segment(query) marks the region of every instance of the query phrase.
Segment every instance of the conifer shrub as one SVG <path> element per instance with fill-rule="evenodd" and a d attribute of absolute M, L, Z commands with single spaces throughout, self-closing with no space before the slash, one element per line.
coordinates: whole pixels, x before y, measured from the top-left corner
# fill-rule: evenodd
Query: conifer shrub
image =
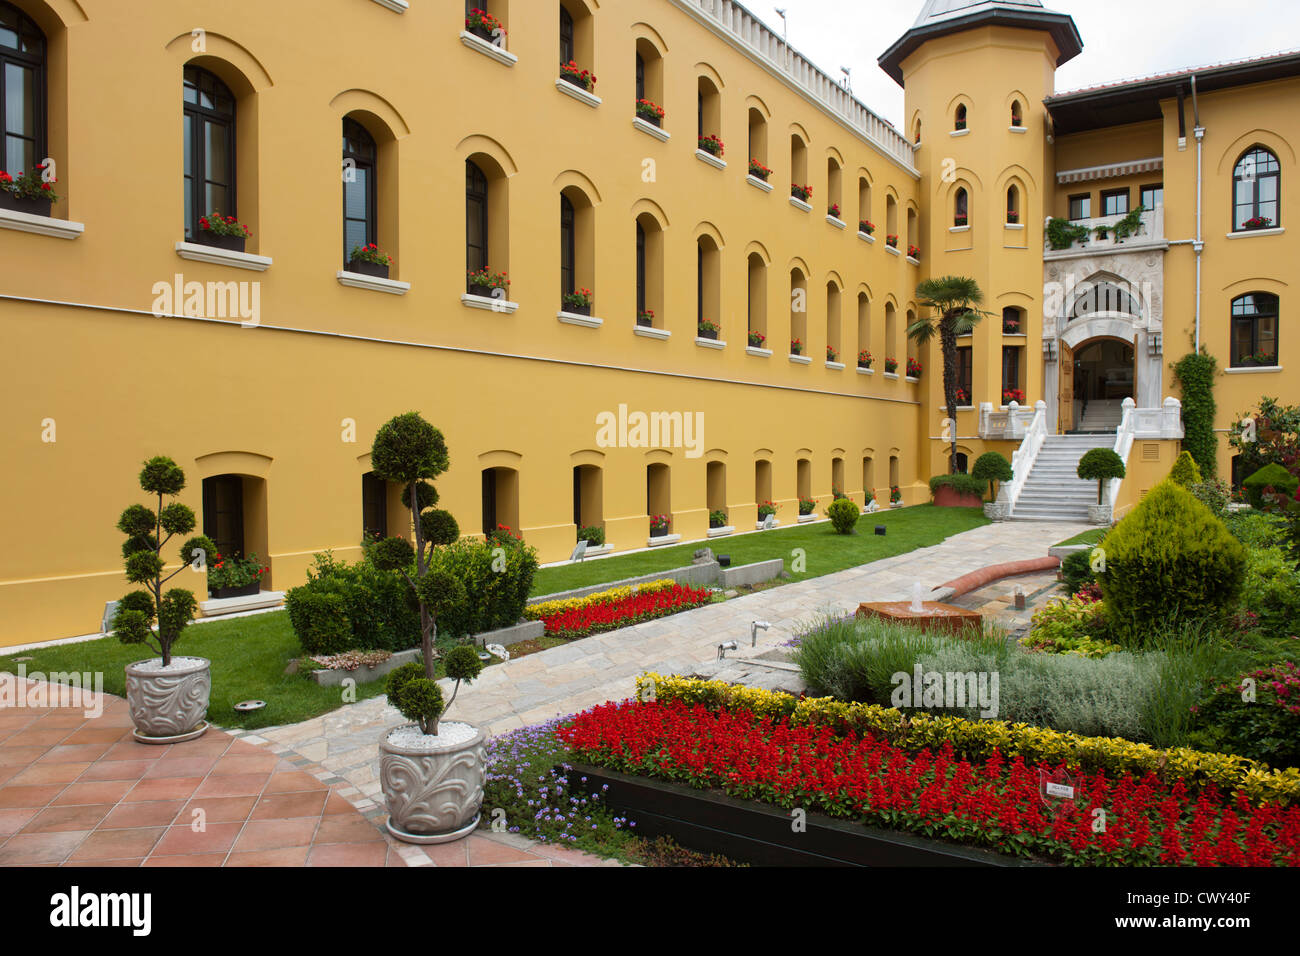
<path fill-rule="evenodd" d="M 1106 606 L 1108 619 L 1116 639 L 1127 646 L 1142 646 L 1158 622 L 1221 620 L 1233 611 L 1241 591 L 1246 567 L 1246 550 L 1221 521 L 1184 488 L 1166 480 L 1151 490 L 1135 509 L 1108 534 L 1104 543 L 1105 569 L 1098 577 Z"/>
<path fill-rule="evenodd" d="M 826 512 L 836 533 L 846 535 L 853 533 L 860 516 L 860 511 L 857 505 L 850 499 L 838 499 L 826 508 Z"/>
<path fill-rule="evenodd" d="M 1194 485 L 1201 483 L 1202 477 L 1200 470 L 1189 451 L 1184 450 L 1180 454 L 1169 474 L 1168 478 L 1175 483 L 1190 490 Z"/>
<path fill-rule="evenodd" d="M 1252 506 L 1258 509 L 1265 506 L 1263 496 L 1265 489 L 1272 487 L 1277 493 L 1290 497 L 1294 495 L 1300 481 L 1279 463 L 1269 463 L 1242 481 L 1243 487 Z"/>

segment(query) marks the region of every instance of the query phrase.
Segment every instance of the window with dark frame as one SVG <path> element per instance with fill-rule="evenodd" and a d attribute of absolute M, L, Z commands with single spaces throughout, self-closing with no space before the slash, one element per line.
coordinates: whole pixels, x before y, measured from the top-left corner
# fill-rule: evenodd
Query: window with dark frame
<path fill-rule="evenodd" d="M 243 481 L 240 475 L 226 474 L 207 478 L 202 480 L 203 534 L 215 543 L 219 555 L 225 558 L 245 556 L 243 496 Z M 215 556 L 209 556 L 209 560 L 216 561 Z"/>
<path fill-rule="evenodd" d="M 1154 209 L 1163 205 L 1163 184 L 1154 184 L 1140 187 L 1140 205 L 1145 209 Z"/>
<path fill-rule="evenodd" d="M 363 534 L 365 540 L 382 540 L 388 536 L 387 527 L 387 483 L 371 472 L 363 475 L 362 481 L 363 513 Z"/>
<path fill-rule="evenodd" d="M 1128 188 L 1109 190 L 1101 192 L 1102 216 L 1125 215 L 1129 212 L 1130 194 Z"/>
<path fill-rule="evenodd" d="M 1234 231 L 1243 230 L 1247 222 L 1256 219 L 1269 219 L 1268 227 L 1280 226 L 1280 165 L 1276 156 L 1269 150 L 1261 146 L 1254 146 L 1239 160 L 1234 170 Z"/>
<path fill-rule="evenodd" d="M 968 225 L 968 207 L 969 203 L 967 190 L 963 188 L 959 188 L 956 193 L 954 208 L 954 226 L 963 226 Z"/>
<path fill-rule="evenodd" d="M 560 199 L 561 213 L 561 295 L 574 293 L 576 289 L 575 267 L 576 255 L 576 231 L 574 206 L 567 196 L 561 195 Z"/>
<path fill-rule="evenodd" d="M 376 243 L 377 230 L 376 219 L 377 193 L 377 147 L 369 131 L 357 121 L 345 117 L 343 124 L 343 159 L 345 166 L 343 190 L 343 207 L 344 235 L 343 260 L 345 264 L 350 262 L 353 249 Z"/>
<path fill-rule="evenodd" d="M 44 36 L 34 21 L 12 5 L 0 0 L 0 147 L 0 167 L 16 177 L 19 172 L 30 172 L 46 158 L 46 44 Z"/>
<path fill-rule="evenodd" d="M 488 207 L 489 191 L 488 180 L 480 168 L 473 161 L 466 160 L 466 251 L 467 271 L 475 272 L 488 268 Z"/>
<path fill-rule="evenodd" d="M 217 211 L 226 216 L 237 216 L 235 185 L 235 98 L 227 86 L 212 73 L 199 67 L 186 66 L 183 70 L 185 233 L 188 240 L 201 233 L 199 219 Z"/>
<path fill-rule="evenodd" d="M 642 100 L 646 98 L 645 71 L 645 65 L 644 58 L 638 53 L 635 58 L 635 86 L 636 90 L 635 94 L 638 101 Z"/>
<path fill-rule="evenodd" d="M 959 104 L 956 110 L 955 117 L 955 122 L 954 126 L 957 131 L 965 130 L 967 127 L 967 107 L 963 104 Z"/>
<path fill-rule="evenodd" d="M 639 221 L 635 224 L 636 236 L 636 298 L 637 318 L 639 323 L 641 314 L 646 311 L 646 237 L 644 228 Z"/>
<path fill-rule="evenodd" d="M 497 514 L 497 472 L 495 468 L 489 468 L 482 471 L 481 487 L 482 529 L 484 536 L 490 535 L 497 530 L 498 521 Z"/>
<path fill-rule="evenodd" d="M 575 60 L 574 35 L 574 21 L 568 10 L 560 6 L 560 24 L 559 28 L 560 38 L 560 49 L 561 63 L 566 64 Z"/>
<path fill-rule="evenodd" d="M 1003 392 L 1020 389 L 1021 376 L 1020 376 L 1022 348 L 1017 346 L 1004 346 L 1002 350 L 1002 388 Z"/>
<path fill-rule="evenodd" d="M 1231 308 L 1231 367 L 1272 366 L 1278 364 L 1278 334 L 1279 300 L 1277 296 L 1268 293 L 1252 292 L 1234 299 Z"/>
<path fill-rule="evenodd" d="M 1081 194 L 1069 197 L 1069 219 L 1072 221 L 1079 221 L 1091 218 L 1091 194 Z"/>
<path fill-rule="evenodd" d="M 702 243 L 697 240 L 697 323 L 704 320 L 704 273 L 705 251 Z"/>
<path fill-rule="evenodd" d="M 964 400 L 959 396 L 959 405 L 973 405 L 973 346 L 962 346 L 957 348 L 956 379 L 958 389 L 964 393 Z"/>
<path fill-rule="evenodd" d="M 702 138 L 705 134 L 704 125 L 705 101 L 705 97 L 702 90 L 697 90 L 697 135 Z"/>

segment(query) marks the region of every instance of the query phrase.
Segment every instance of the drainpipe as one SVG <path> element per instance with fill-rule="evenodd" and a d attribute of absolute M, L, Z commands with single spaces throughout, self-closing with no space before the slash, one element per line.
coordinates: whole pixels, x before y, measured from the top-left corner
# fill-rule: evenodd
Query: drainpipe
<path fill-rule="evenodd" d="M 1195 73 L 1191 78 L 1194 123 L 1194 134 L 1197 142 L 1196 149 L 1197 181 L 1196 190 L 1196 239 L 1194 245 L 1196 261 L 1195 332 L 1195 349 L 1198 354 L 1201 346 L 1202 303 L 1202 264 L 1204 244 L 1203 235 L 1203 141 L 1205 130 L 1200 123 Z"/>

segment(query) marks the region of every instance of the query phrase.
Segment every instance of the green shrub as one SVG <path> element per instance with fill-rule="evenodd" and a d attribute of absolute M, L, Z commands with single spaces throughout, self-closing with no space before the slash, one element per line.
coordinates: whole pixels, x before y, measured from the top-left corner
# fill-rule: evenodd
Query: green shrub
<path fill-rule="evenodd" d="M 1098 658 L 1122 649 L 1109 640 L 1103 602 L 1073 596 L 1070 600 L 1052 600 L 1032 617 L 1030 634 L 1020 640 L 1020 645 L 1029 651 L 1041 651 L 1052 654 L 1074 654 L 1079 656 Z"/>
<path fill-rule="evenodd" d="M 846 535 L 853 533 L 861 513 L 856 504 L 848 499 L 839 499 L 832 502 L 828 507 L 826 512 L 836 533 Z"/>
<path fill-rule="evenodd" d="M 1189 490 L 1203 480 L 1199 469 L 1190 452 L 1184 450 L 1179 455 L 1168 476 L 1169 480 Z"/>
<path fill-rule="evenodd" d="M 590 547 L 602 547 L 606 542 L 605 531 L 602 527 L 592 526 L 580 528 L 577 533 L 577 541 L 586 541 Z"/>
<path fill-rule="evenodd" d="M 460 582 L 466 592 L 463 604 L 442 609 L 438 617 L 439 637 L 461 637 L 517 624 L 521 618 L 538 564 L 536 550 L 517 541 L 512 544 L 503 543 L 495 547 L 470 539 L 463 539 L 449 545 L 435 549 L 429 561 L 429 572 L 445 571 Z"/>
<path fill-rule="evenodd" d="M 1245 549 L 1211 513 L 1186 490 L 1166 480 L 1153 489 L 1107 536 L 1104 543 L 1106 569 L 1099 579 L 1114 637 L 1127 646 L 1142 646 L 1144 629 L 1156 621 L 1185 621 L 1199 618 L 1220 619 L 1233 610 L 1241 589 L 1246 560 Z"/>
<path fill-rule="evenodd" d="M 891 680 L 893 674 L 900 672 L 910 673 L 919 655 L 937 647 L 938 637 L 916 628 L 876 618 L 861 619 L 843 618 L 819 622 L 803 635 L 793 657 L 805 680 L 815 692 L 824 693 L 841 700 L 868 702 L 889 706 L 893 686 Z"/>
<path fill-rule="evenodd" d="M 398 651 L 420 645 L 420 625 L 418 609 L 408 584 L 398 572 L 382 571 L 367 558 L 354 565 L 334 559 L 330 552 L 315 555 L 313 568 L 308 571 L 308 581 L 303 585 L 290 589 L 286 596 L 286 606 L 290 613 L 290 622 L 306 653 L 311 654 L 378 649 Z M 327 634 L 320 634 L 319 616 L 315 612 L 319 604 L 310 604 L 313 614 L 296 617 L 293 611 L 295 604 L 302 604 L 306 594 L 331 595 L 337 598 L 350 631 L 346 645 L 330 651 L 311 649 L 326 644 L 333 646 L 339 642 L 335 625 L 329 625 Z M 372 545 L 372 551 L 386 548 L 396 551 L 393 543 L 403 539 L 390 538 Z M 408 543 L 405 554 L 413 560 L 413 552 Z"/>
<path fill-rule="evenodd" d="M 1082 588 L 1096 580 L 1096 576 L 1092 569 L 1092 548 L 1085 548 L 1071 553 L 1062 561 L 1061 568 L 1062 578 L 1068 592 L 1072 595 L 1078 592 Z"/>
<path fill-rule="evenodd" d="M 291 624 L 306 656 L 330 655 L 360 648 L 354 638 L 345 600 L 340 593 L 325 591 L 314 591 L 305 586 L 291 589 L 286 595 L 286 608 Z"/>
<path fill-rule="evenodd" d="M 1300 767 L 1300 670 L 1294 663 L 1286 662 L 1241 674 L 1238 679 L 1220 686 L 1197 708 L 1198 726 L 1191 736 L 1192 744 L 1203 748 L 1239 754 L 1281 768 Z"/>
<path fill-rule="evenodd" d="M 966 474 L 946 474 L 933 476 L 929 481 L 931 493 L 936 494 L 941 487 L 950 487 L 957 493 L 963 495 L 971 495 L 982 498 L 985 490 L 985 482 L 975 476 Z"/>
<path fill-rule="evenodd" d="M 1182 418 L 1185 436 L 1182 444 L 1195 461 L 1203 478 L 1216 477 L 1218 440 L 1215 430 L 1217 407 L 1213 392 L 1214 379 L 1217 372 L 1217 360 L 1205 351 L 1187 354 L 1173 366 L 1174 376 L 1182 392 Z"/>
<path fill-rule="evenodd" d="M 1013 659 L 1013 669 L 1000 683 L 1000 719 L 1076 733 L 1087 736 L 1120 737 L 1137 741 L 1148 741 L 1150 736 L 1142 720 L 1146 701 L 1159 692 L 1159 668 L 1153 656 L 1119 652 L 1095 660 L 1072 655 L 1023 654 Z"/>
<path fill-rule="evenodd" d="M 1277 493 L 1290 497 L 1294 495 L 1300 481 L 1283 466 L 1276 463 L 1269 463 L 1245 479 L 1242 484 L 1253 507 L 1259 509 L 1265 506 L 1263 495 L 1265 489 L 1272 487 Z"/>
<path fill-rule="evenodd" d="M 1281 545 L 1284 541 L 1283 525 L 1276 517 L 1263 512 L 1250 510 L 1228 514 L 1223 520 L 1231 533 L 1248 549 L 1258 549 Z"/>
<path fill-rule="evenodd" d="M 1105 481 L 1125 477 L 1125 466 L 1119 455 L 1110 448 L 1092 448 L 1081 457 L 1077 467 L 1077 476 L 1083 480 L 1098 480 L 1098 505 L 1103 504 L 1103 487 Z"/>
<path fill-rule="evenodd" d="M 1241 596 L 1243 609 L 1255 615 L 1257 625 L 1272 636 L 1286 637 L 1300 632 L 1300 574 L 1279 546 L 1250 549 L 1248 555 L 1245 576 Z"/>
<path fill-rule="evenodd" d="M 981 455 L 977 460 L 971 471 L 971 476 L 982 481 L 988 482 L 990 500 L 994 499 L 995 493 L 994 482 L 1000 482 L 1011 481 L 1014 476 L 1011 464 L 1006 457 L 996 451 L 990 451 Z"/>
<path fill-rule="evenodd" d="M 1187 489 L 1218 518 L 1225 519 L 1229 513 L 1228 506 L 1230 499 L 1230 490 L 1226 482 L 1221 479 L 1208 479 L 1193 484 Z"/>
<path fill-rule="evenodd" d="M 418 724 L 425 735 L 434 735 L 438 734 L 438 721 L 445 709 L 441 689 L 435 681 L 427 677 L 423 663 L 412 662 L 394 669 L 387 678 L 386 689 L 388 700 L 404 718 Z"/>

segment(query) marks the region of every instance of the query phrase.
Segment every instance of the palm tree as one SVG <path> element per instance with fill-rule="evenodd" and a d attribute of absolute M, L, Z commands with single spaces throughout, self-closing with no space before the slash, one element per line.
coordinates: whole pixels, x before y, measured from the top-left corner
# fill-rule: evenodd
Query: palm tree
<path fill-rule="evenodd" d="M 955 424 L 948 430 L 951 437 L 950 472 L 957 471 L 957 441 L 955 428 L 957 404 L 957 337 L 972 332 L 984 314 L 976 308 L 983 300 L 983 293 L 975 279 L 958 276 L 944 276 L 925 280 L 917 286 L 917 296 L 921 306 L 933 310 L 934 315 L 928 318 L 918 318 L 906 330 L 907 336 L 923 347 L 938 332 L 943 362 L 943 386 L 947 417 Z"/>

